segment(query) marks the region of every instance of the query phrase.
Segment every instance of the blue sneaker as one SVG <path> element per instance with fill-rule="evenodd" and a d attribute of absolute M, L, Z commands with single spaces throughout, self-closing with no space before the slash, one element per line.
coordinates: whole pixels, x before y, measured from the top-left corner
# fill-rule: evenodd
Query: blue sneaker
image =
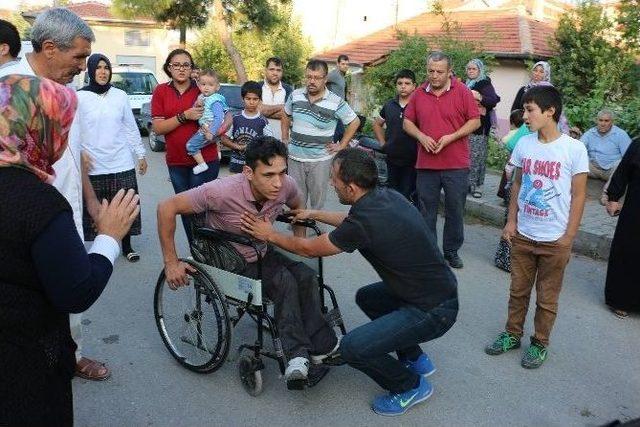
<path fill-rule="evenodd" d="M 422 353 L 416 361 L 406 360 L 404 362 L 405 366 L 414 372 L 415 374 L 427 377 L 431 375 L 436 372 L 436 367 L 426 354 Z"/>
<path fill-rule="evenodd" d="M 373 403 L 372 408 L 375 413 L 386 416 L 395 416 L 404 414 L 410 408 L 415 405 L 428 399 L 433 393 L 433 387 L 425 378 L 421 376 L 419 386 L 413 389 L 399 394 L 391 393 L 376 397 Z"/>

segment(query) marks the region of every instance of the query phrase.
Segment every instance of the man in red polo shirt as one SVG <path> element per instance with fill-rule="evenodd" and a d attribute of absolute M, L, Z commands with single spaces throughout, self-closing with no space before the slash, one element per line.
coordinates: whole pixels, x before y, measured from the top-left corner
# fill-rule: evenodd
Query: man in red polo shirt
<path fill-rule="evenodd" d="M 405 131 L 419 142 L 416 165 L 417 173 L 416 187 L 423 209 L 423 214 L 428 225 L 435 235 L 438 205 L 442 188 L 445 195 L 445 220 L 443 236 L 443 255 L 451 267 L 462 268 L 464 264 L 457 253 L 464 240 L 463 214 L 468 188 L 468 178 L 470 162 L 468 136 L 480 126 L 480 116 L 477 104 L 470 90 L 456 79 L 451 78 L 452 73 L 450 57 L 441 52 L 435 52 L 430 54 L 427 60 L 427 81 L 415 91 L 405 110 L 403 127 Z"/>

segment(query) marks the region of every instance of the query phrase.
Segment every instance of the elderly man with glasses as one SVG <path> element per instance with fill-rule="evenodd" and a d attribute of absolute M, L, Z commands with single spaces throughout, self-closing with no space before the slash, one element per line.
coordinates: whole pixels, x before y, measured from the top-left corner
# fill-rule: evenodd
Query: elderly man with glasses
<path fill-rule="evenodd" d="M 322 210 L 325 202 L 330 173 L 330 164 L 335 153 L 347 147 L 349 142 L 354 135 L 360 122 L 356 114 L 346 102 L 326 87 L 328 70 L 327 62 L 319 60 L 310 60 L 305 67 L 306 87 L 294 90 L 285 103 L 285 112 L 292 117 L 292 128 L 290 136 L 288 170 L 302 192 L 303 203 L 310 209 Z M 347 126 L 340 141 L 333 142 L 333 137 L 338 120 Z"/>

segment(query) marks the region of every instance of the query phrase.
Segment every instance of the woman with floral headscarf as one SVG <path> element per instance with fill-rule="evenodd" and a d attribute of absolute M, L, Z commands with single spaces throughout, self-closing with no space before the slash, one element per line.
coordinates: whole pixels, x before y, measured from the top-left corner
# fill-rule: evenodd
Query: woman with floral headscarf
<path fill-rule="evenodd" d="M 0 425 L 73 425 L 71 381 L 75 368 L 75 344 L 70 336 L 68 313 L 84 311 L 93 304 L 104 288 L 111 274 L 114 258 L 120 253 L 117 241 L 126 234 L 138 210 L 136 194 L 121 192 L 109 205 L 105 200 L 100 209 L 97 225 L 100 234 L 88 255 L 76 230 L 70 205 L 51 184 L 54 178 L 52 164 L 63 155 L 76 108 L 77 100 L 74 91 L 49 80 L 26 76 L 10 75 L 0 79 L 0 258 L 2 265 L 0 272 Z"/>
<path fill-rule="evenodd" d="M 488 138 L 491 128 L 491 115 L 500 98 L 496 93 L 490 79 L 486 74 L 484 63 L 479 59 L 473 59 L 466 65 L 466 72 L 467 76 L 466 85 L 472 92 L 478 104 L 481 116 L 481 126 L 469 136 L 470 154 L 471 162 L 469 174 L 469 191 L 475 199 L 482 197 L 482 187 L 484 183 L 488 150 Z"/>

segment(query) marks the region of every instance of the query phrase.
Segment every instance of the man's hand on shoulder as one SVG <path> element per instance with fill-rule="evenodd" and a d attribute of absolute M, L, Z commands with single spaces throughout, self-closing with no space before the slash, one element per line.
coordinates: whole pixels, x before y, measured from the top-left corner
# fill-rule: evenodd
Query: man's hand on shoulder
<path fill-rule="evenodd" d="M 262 241 L 269 242 L 272 235 L 277 232 L 273 228 L 272 224 L 268 218 L 260 218 L 253 214 L 245 211 L 241 217 L 241 229 L 255 238 Z"/>

